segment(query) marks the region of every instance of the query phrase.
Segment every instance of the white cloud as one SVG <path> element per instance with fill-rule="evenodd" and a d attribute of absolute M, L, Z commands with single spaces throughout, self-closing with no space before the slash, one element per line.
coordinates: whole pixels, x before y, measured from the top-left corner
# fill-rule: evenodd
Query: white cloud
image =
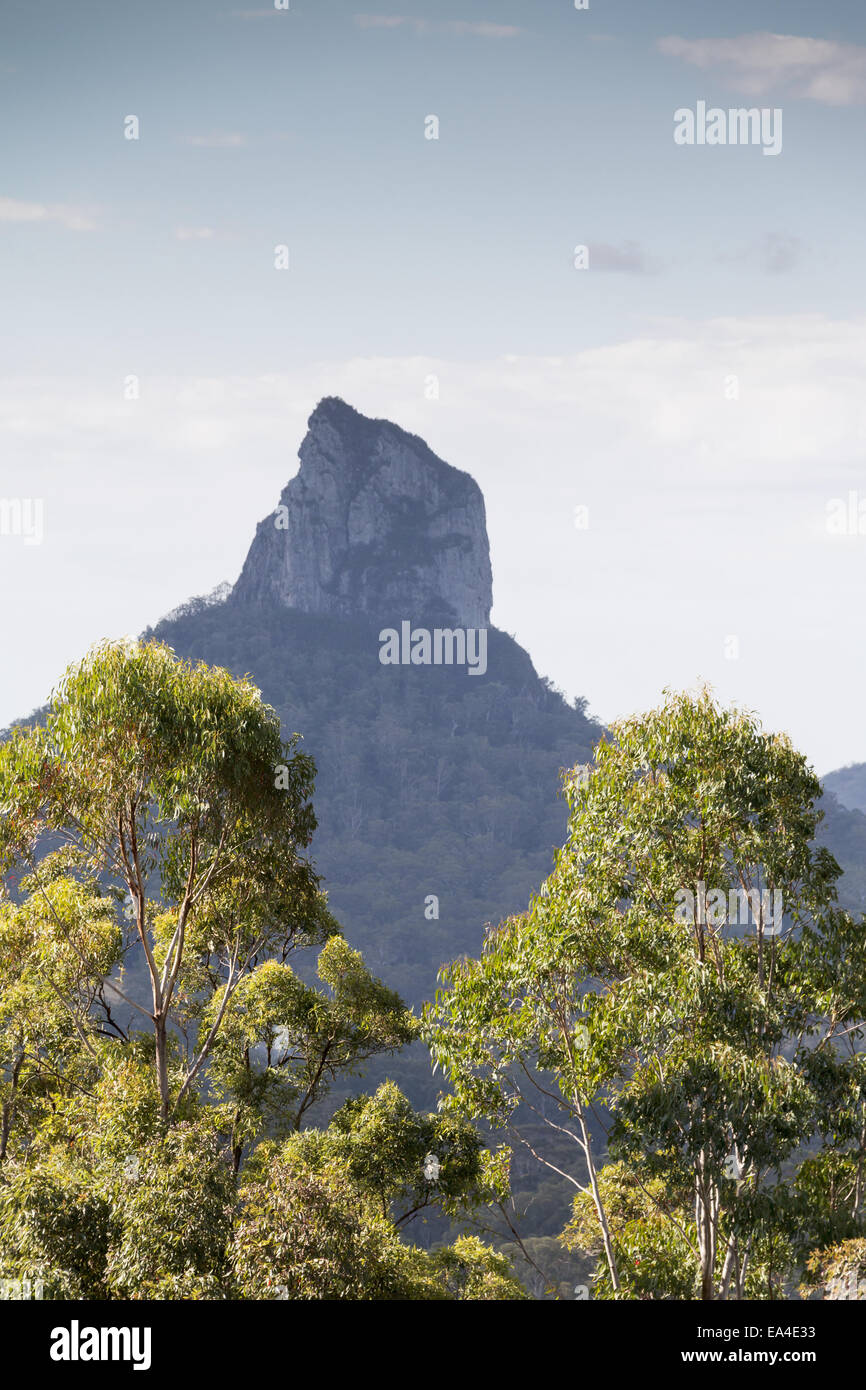
<path fill-rule="evenodd" d="M 636 274 L 652 274 L 658 269 L 657 261 L 650 256 L 634 241 L 628 241 L 619 246 L 601 242 L 591 242 L 589 247 L 590 253 L 590 265 L 592 269 L 613 272 Z"/>
<path fill-rule="evenodd" d="M 74 205 L 59 203 L 53 204 L 27 201 L 0 196 L 0 222 L 12 223 L 49 222 L 57 223 L 69 230 L 80 231 L 94 229 L 93 210 Z"/>
<path fill-rule="evenodd" d="M 246 145 L 246 138 L 243 134 L 235 132 L 201 134 L 184 137 L 184 142 L 192 146 L 203 148 L 218 148 L 225 149 L 242 147 Z"/>
<path fill-rule="evenodd" d="M 411 19 L 404 16 L 394 16 L 363 14 L 356 14 L 354 18 L 357 25 L 363 28 L 394 28 L 413 23 Z M 413 22 L 424 26 L 425 21 L 418 20 Z"/>
<path fill-rule="evenodd" d="M 426 439 L 438 455 L 475 476 L 485 495 L 492 552 L 497 622 L 528 648 L 538 669 L 606 718 L 655 704 L 664 685 L 684 686 L 706 676 L 723 695 L 759 710 L 770 726 L 785 728 L 822 768 L 866 757 L 866 738 L 860 702 L 866 658 L 852 597 L 861 592 L 866 536 L 831 537 L 825 527 L 826 502 L 857 488 L 866 499 L 866 318 L 846 321 L 815 315 L 658 321 L 642 335 L 566 356 L 501 357 L 487 360 L 357 358 L 260 375 L 178 379 L 142 377 L 140 400 L 123 401 L 121 378 L 107 391 L 85 379 L 0 381 L 0 442 L 6 495 L 45 498 L 46 536 L 42 547 L 0 546 L 0 589 L 7 642 L 27 656 L 5 672 L 0 724 L 40 702 L 64 665 L 101 636 L 140 630 L 186 598 L 237 576 L 258 521 L 269 513 L 292 472 L 308 415 L 319 398 L 336 393 L 367 414 L 388 418 Z M 724 638 L 739 635 L 742 660 L 724 660 Z M 574 528 L 574 508 L 589 506 L 589 530 Z M 424 393 L 435 375 L 439 399 Z"/>
<path fill-rule="evenodd" d="M 778 233 L 767 233 L 766 235 L 732 252 L 721 254 L 718 258 L 721 262 L 751 265 L 768 274 L 783 274 L 797 268 L 802 262 L 808 250 L 807 244 L 800 238 L 792 234 Z"/>
<path fill-rule="evenodd" d="M 517 36 L 521 31 L 519 27 L 510 25 L 505 25 L 483 22 L 449 21 L 443 26 L 450 32 L 488 38 L 508 38 Z"/>
<path fill-rule="evenodd" d="M 755 98 L 776 99 L 783 95 L 812 100 L 833 106 L 857 105 L 866 102 L 866 46 L 801 36 L 756 32 L 729 38 L 688 39 L 678 36 L 667 36 L 657 40 L 657 47 L 663 53 L 704 70 L 717 69 L 730 80 L 735 89 Z"/>
<path fill-rule="evenodd" d="M 402 15 L 356 14 L 353 19 L 359 27 L 368 28 L 393 29 L 405 26 L 413 29 L 416 34 L 424 34 L 440 32 L 494 39 L 515 37 L 522 32 L 519 27 L 480 21 L 453 20 L 449 21 L 433 21 Z"/>
<path fill-rule="evenodd" d="M 207 240 L 212 239 L 215 235 L 214 229 L 209 227 L 186 227 L 182 226 L 175 229 L 175 238 L 181 241 L 188 241 Z"/>

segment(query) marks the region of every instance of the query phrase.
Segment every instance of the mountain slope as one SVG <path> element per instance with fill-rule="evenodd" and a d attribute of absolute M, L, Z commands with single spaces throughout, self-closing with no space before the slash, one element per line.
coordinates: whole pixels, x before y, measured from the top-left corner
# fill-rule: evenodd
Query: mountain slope
<path fill-rule="evenodd" d="M 825 790 L 832 792 L 844 808 L 866 813 L 866 763 L 850 765 L 829 773 L 822 779 Z"/>
<path fill-rule="evenodd" d="M 352 942 L 361 947 L 370 964 L 415 1004 L 431 994 L 442 961 L 480 948 L 484 925 L 523 907 L 549 869 L 553 850 L 565 836 L 565 806 L 557 795 L 560 768 L 587 760 L 601 729 L 538 676 L 525 652 L 506 634 L 489 629 L 487 673 L 476 677 L 457 667 L 382 666 L 376 625 L 297 613 L 278 605 L 252 606 L 234 599 L 159 625 L 143 635 L 166 641 L 179 655 L 225 666 L 238 675 L 250 673 L 288 732 L 300 731 L 317 764 L 315 860 L 327 883 L 331 904 Z"/>

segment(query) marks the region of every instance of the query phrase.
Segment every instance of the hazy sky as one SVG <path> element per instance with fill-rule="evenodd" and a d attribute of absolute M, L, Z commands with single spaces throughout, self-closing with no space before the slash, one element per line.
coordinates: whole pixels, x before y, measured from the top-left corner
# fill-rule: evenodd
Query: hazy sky
<path fill-rule="evenodd" d="M 289 11 L 229 0 L 4 0 L 0 9 L 0 305 L 0 499 L 42 502 L 43 543 L 26 544 L 7 508 L 0 545 L 4 648 L 0 725 L 42 703 L 66 664 L 100 637 L 137 632 L 183 599 L 237 576 L 257 520 L 275 507 L 316 399 L 330 393 L 420 433 L 441 456 L 476 476 L 486 496 L 494 573 L 495 621 L 528 647 L 537 667 L 604 720 L 656 703 L 663 688 L 705 680 L 793 735 L 820 771 L 866 757 L 861 703 L 866 552 L 866 319 L 863 266 L 866 9 L 861 0 L 736 0 L 723 6 L 639 0 L 446 0 L 368 0 L 291 0 Z M 675 144 L 675 111 L 700 104 L 781 110 L 782 151 L 767 155 L 760 145 Z M 854 524 L 841 534 L 832 502 L 852 494 Z M 275 246 L 288 247 L 289 269 L 275 269 Z M 575 268 L 575 247 L 589 247 L 589 268 Z"/>

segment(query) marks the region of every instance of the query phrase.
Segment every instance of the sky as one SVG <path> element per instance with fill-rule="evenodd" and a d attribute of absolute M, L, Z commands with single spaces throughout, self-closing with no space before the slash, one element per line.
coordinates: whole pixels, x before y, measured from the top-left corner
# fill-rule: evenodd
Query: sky
<path fill-rule="evenodd" d="M 863 605 L 866 558 L 866 314 L 863 265 L 866 9 L 859 0 L 754 0 L 702 7 L 689 0 L 461 0 L 291 0 L 285 10 L 263 0 L 4 0 L 0 16 L 0 584 L 4 637 L 0 726 L 42 704 L 67 665 L 100 638 L 137 633 L 183 600 L 237 577 L 257 521 L 275 506 L 318 398 L 333 394 L 422 435 L 440 456 L 474 475 L 485 493 L 494 573 L 494 621 L 525 645 L 539 671 L 605 721 L 658 704 L 664 690 L 710 681 L 720 698 L 757 710 L 767 727 L 786 730 L 820 772 L 865 758 Z M 766 139 L 712 143 L 737 107 L 766 112 Z M 693 120 L 695 144 L 674 137 Z"/>

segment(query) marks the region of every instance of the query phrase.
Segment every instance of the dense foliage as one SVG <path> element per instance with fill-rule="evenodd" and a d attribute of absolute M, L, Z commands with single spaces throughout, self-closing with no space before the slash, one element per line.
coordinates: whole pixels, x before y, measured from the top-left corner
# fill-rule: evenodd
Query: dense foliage
<path fill-rule="evenodd" d="M 524 1298 L 506 1258 L 469 1236 L 431 1255 L 407 1241 L 403 1232 L 421 1210 L 439 1209 L 450 1219 L 506 1196 L 507 1154 L 488 1155 L 472 1125 L 456 1116 L 417 1113 L 394 1084 L 343 1105 L 327 1130 L 305 1128 L 311 1110 L 337 1079 L 346 1080 L 375 1055 L 390 1055 L 417 1037 L 418 1023 L 394 991 L 376 979 L 340 934 L 307 853 L 315 825 L 311 802 L 314 768 L 251 683 L 204 665 L 188 666 L 162 644 L 106 643 L 68 671 L 44 723 L 17 730 L 0 748 L 0 862 L 5 890 L 0 905 L 0 1279 L 38 1283 L 50 1298 Z M 294 956 L 312 948 L 318 955 L 314 982 L 295 973 Z"/>
<path fill-rule="evenodd" d="M 836 904 L 838 865 L 826 849 L 814 847 L 821 785 L 785 737 L 765 734 L 751 715 L 718 707 L 705 693 L 670 697 L 658 711 L 615 724 L 596 750 L 595 765 L 566 777 L 570 816 L 567 842 L 531 908 L 490 933 L 480 959 L 459 961 L 442 973 L 445 986 L 426 1015 L 434 1056 L 454 1085 L 454 1113 L 488 1119 L 520 1142 L 527 1112 L 548 1125 L 554 1145 L 530 1145 L 540 1161 L 569 1178 L 577 1192 L 565 1243 L 599 1250 L 597 1297 L 779 1298 L 818 1251 L 863 1232 L 866 1165 L 866 928 Z M 588 1117 L 606 1111 L 610 1164 L 602 1168 Z"/>
<path fill-rule="evenodd" d="M 52 1291 L 84 1297 L 514 1297 L 522 1294 L 505 1257 L 458 1230 L 466 1217 L 497 1246 L 518 1226 L 520 1280 L 536 1296 L 593 1297 L 777 1297 L 795 1290 L 859 1297 L 866 1149 L 862 1087 L 863 931 L 846 908 L 866 895 L 866 818 L 826 797 L 791 745 L 704 697 L 675 697 L 653 714 L 616 726 L 590 757 L 601 731 L 541 679 L 513 640 L 491 629 L 488 674 L 380 666 L 375 629 L 229 602 L 188 612 L 159 629 L 178 652 L 231 667 L 189 666 L 158 643 L 107 644 L 67 674 L 50 711 L 0 744 L 3 898 L 0 902 L 0 1278 L 42 1279 Z M 423 1001 L 442 960 L 463 953 L 429 1022 L 429 1041 L 457 1096 L 439 1110 L 418 1023 L 395 989 Z M 781 892 L 785 930 L 770 918 L 733 929 L 714 910 L 712 893 Z M 473 1123 L 506 1124 L 517 1151 L 487 1153 Z M 313 754 L 318 765 L 316 865 L 328 875 L 328 901 L 311 863 Z M 693 892 L 693 929 L 682 920 L 682 889 Z M 565 801 L 551 792 L 566 765 Z"/>

